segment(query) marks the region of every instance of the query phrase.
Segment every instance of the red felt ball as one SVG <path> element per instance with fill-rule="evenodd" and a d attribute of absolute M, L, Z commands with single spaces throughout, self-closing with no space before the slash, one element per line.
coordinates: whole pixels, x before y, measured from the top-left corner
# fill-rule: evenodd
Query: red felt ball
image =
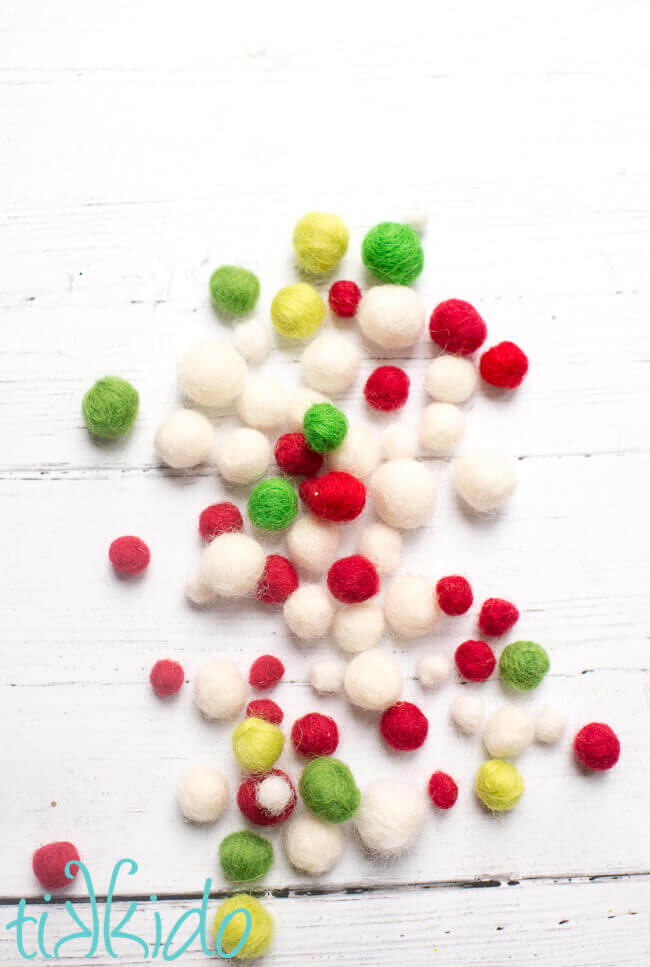
<path fill-rule="evenodd" d="M 299 580 L 295 567 L 285 556 L 277 554 L 271 554 L 266 559 L 265 567 L 257 585 L 256 592 L 257 599 L 266 604 L 281 604 L 298 588 Z"/>
<path fill-rule="evenodd" d="M 235 532 L 243 530 L 243 518 L 238 508 L 232 502 L 224 501 L 209 506 L 202 511 L 199 517 L 199 531 L 202 538 L 206 541 L 210 541 L 221 534 L 227 532 Z"/>
<path fill-rule="evenodd" d="M 44 845 L 35 851 L 32 861 L 33 872 L 43 887 L 48 890 L 53 890 L 64 886 L 72 881 L 77 875 L 79 868 L 76 864 L 71 865 L 69 872 L 71 876 L 66 876 L 66 865 L 80 859 L 78 851 L 72 843 L 65 841 L 59 841 Z"/>
<path fill-rule="evenodd" d="M 385 711 L 382 716 L 380 723 L 380 731 L 386 743 L 393 748 L 400 751 L 409 751 L 421 747 L 425 741 L 428 733 L 428 720 L 424 714 L 415 704 L 401 700 Z"/>
<path fill-rule="evenodd" d="M 331 717 L 318 713 L 309 713 L 296 720 L 292 726 L 291 735 L 291 741 L 298 753 L 309 758 L 331 755 L 337 748 L 339 740 L 339 732 L 335 721 Z"/>
<path fill-rule="evenodd" d="M 337 560 L 330 568 L 328 573 L 327 582 L 330 593 L 338 600 L 347 604 L 363 603 L 379 591 L 379 578 L 375 567 L 366 557 L 356 554 Z"/>
<path fill-rule="evenodd" d="M 441 303 L 434 309 L 430 319 L 429 327 L 431 339 L 441 347 L 450 353 L 462 355 L 469 355 L 475 352 L 483 343 L 487 336 L 487 327 L 481 316 L 471 304 L 465 301 L 457 299 L 451 299 Z"/>
<path fill-rule="evenodd" d="M 436 584 L 436 591 L 440 608 L 446 615 L 457 616 L 467 613 L 473 602 L 473 595 L 471 587 L 466 578 L 458 575 L 442 577 Z"/>
<path fill-rule="evenodd" d="M 439 770 L 433 773 L 429 781 L 428 788 L 429 795 L 433 804 L 440 809 L 446 810 L 452 807 L 456 803 L 458 795 L 458 787 L 455 780 L 449 775 Z"/>
<path fill-rule="evenodd" d="M 350 318 L 355 315 L 361 298 L 361 292 L 357 284 L 351 281 L 341 280 L 334 283 L 330 288 L 328 298 L 329 305 L 332 311 L 337 317 L 344 318 Z"/>
<path fill-rule="evenodd" d="M 323 464 L 323 456 L 309 447 L 303 434 L 298 432 L 284 434 L 278 438 L 275 446 L 274 453 L 277 465 L 286 473 L 294 475 L 312 476 L 319 472 Z"/>
<path fill-rule="evenodd" d="M 148 547 L 140 538 L 133 536 L 123 536 L 114 540 L 109 547 L 109 560 L 115 570 L 120 573 L 127 575 L 137 575 L 146 569 L 150 561 L 150 552 Z"/>
<path fill-rule="evenodd" d="M 387 365 L 379 367 L 373 371 L 367 380 L 364 389 L 365 398 L 369 406 L 380 411 L 393 411 L 401 408 L 406 402 L 409 394 L 410 380 L 405 371 L 399 367 Z"/>
<path fill-rule="evenodd" d="M 182 666 L 176 661 L 166 659 L 157 661 L 152 668 L 149 676 L 151 684 L 156 694 L 161 697 L 167 697 L 176 694 L 180 689 L 184 681 L 184 672 Z"/>
<path fill-rule="evenodd" d="M 516 344 L 505 340 L 482 354 L 479 365 L 480 374 L 484 381 L 495 387 L 513 389 L 521 384 L 528 370 L 528 358 Z"/>
<path fill-rule="evenodd" d="M 278 825 L 285 821 L 292 813 L 296 804 L 296 796 L 295 787 L 289 776 L 280 769 L 272 769 L 268 773 L 252 775 L 247 778 L 240 784 L 237 796 L 237 805 L 244 816 L 251 822 L 257 825 L 264 826 Z M 278 776 L 284 779 L 290 786 L 292 793 L 292 798 L 283 812 L 278 815 L 273 815 L 264 811 L 258 806 L 256 797 L 258 785 L 269 776 Z"/>
<path fill-rule="evenodd" d="M 613 767 L 617 762 L 620 755 L 620 742 L 614 731 L 607 724 L 594 722 L 583 726 L 574 738 L 574 749 L 577 758 L 582 765 L 591 770 L 604 771 Z"/>
<path fill-rule="evenodd" d="M 284 717 L 282 709 L 273 701 L 269 699 L 254 699 L 249 702 L 246 709 L 246 716 L 260 718 L 273 724 L 278 725 L 282 722 Z"/>
<path fill-rule="evenodd" d="M 351 474 L 343 471 L 331 471 L 319 477 L 302 481 L 299 492 L 301 499 L 305 502 L 313 514 L 320 519 L 337 522 L 348 522 L 357 518 L 365 507 L 366 491 L 364 484 Z"/>
<path fill-rule="evenodd" d="M 261 690 L 265 690 L 271 688 L 281 679 L 285 672 L 285 668 L 281 660 L 272 655 L 263 655 L 255 660 L 252 664 L 249 673 L 249 682 L 252 687 Z"/>
<path fill-rule="evenodd" d="M 497 598 L 489 598 L 483 604 L 480 611 L 478 621 L 479 629 L 483 634 L 491 636 L 501 636 L 510 630 L 519 618 L 519 612 L 515 605 L 506 600 Z"/>
<path fill-rule="evenodd" d="M 456 665 L 461 676 L 470 681 L 481 682 L 489 678 L 494 670 L 496 663 L 496 659 L 491 647 L 485 642 L 479 640 L 475 641 L 469 640 L 464 642 L 456 649 L 455 656 Z"/>

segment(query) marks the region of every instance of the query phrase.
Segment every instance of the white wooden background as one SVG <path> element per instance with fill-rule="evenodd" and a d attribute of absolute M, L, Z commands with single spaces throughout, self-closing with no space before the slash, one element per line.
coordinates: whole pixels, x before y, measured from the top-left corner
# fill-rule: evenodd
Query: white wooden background
<path fill-rule="evenodd" d="M 218 827 L 198 829 L 182 823 L 174 806 L 174 782 L 191 762 L 222 765 L 236 786 L 227 728 L 202 722 L 190 699 L 194 673 L 211 655 L 228 654 L 246 670 L 253 656 L 269 650 L 284 657 L 288 674 L 275 695 L 290 721 L 317 706 L 335 715 L 343 730 L 340 751 L 363 787 L 374 776 L 395 775 L 421 784 L 437 766 L 457 775 L 462 795 L 450 815 L 432 815 L 415 851 L 390 865 L 369 861 L 350 837 L 339 865 L 315 884 L 291 871 L 274 832 L 278 861 L 263 885 L 279 924 L 271 964 L 389 965 L 406 958 L 414 965 L 643 964 L 650 953 L 648 797 L 648 492 L 649 256 L 648 6 L 643 0 L 550 0 L 535 7 L 513 0 L 381 5 L 120 0 L 4 0 L 0 17 L 1 224 L 0 307 L 2 577 L 0 962 L 18 962 L 12 936 L 4 930 L 19 897 L 41 899 L 29 862 L 35 845 L 61 837 L 75 840 L 102 895 L 115 860 L 134 856 L 141 869 L 120 891 L 141 898 L 155 890 L 166 924 L 194 902 L 209 875 L 217 892 L 229 889 L 215 865 L 218 841 L 241 822 L 234 805 Z M 428 744 L 409 758 L 387 753 L 371 720 L 350 711 L 342 697 L 317 703 L 305 681 L 312 656 L 332 653 L 328 643 L 304 653 L 287 638 L 281 616 L 251 605 L 202 614 L 186 606 L 181 587 L 198 560 L 197 513 L 226 492 L 211 470 L 193 477 L 173 476 L 156 465 L 152 430 L 174 402 L 174 365 L 179 351 L 196 339 L 228 333 L 208 305 L 207 278 L 221 261 L 249 264 L 263 280 L 258 316 L 265 320 L 274 290 L 294 279 L 289 235 L 297 216 L 314 207 L 342 213 L 353 235 L 340 275 L 362 279 L 358 249 L 365 230 L 379 220 L 404 217 L 414 205 L 427 211 L 426 268 L 416 287 L 429 308 L 450 295 L 468 298 L 484 312 L 492 341 L 512 337 L 531 355 L 530 378 L 511 400 L 479 392 L 468 407 L 467 444 L 497 444 L 519 460 L 520 488 L 501 518 L 478 521 L 460 511 L 450 490 L 448 461 L 435 461 L 440 495 L 432 525 L 406 541 L 404 567 L 433 577 L 460 571 L 471 576 L 477 599 L 503 594 L 521 605 L 518 635 L 544 642 L 553 665 L 542 689 L 520 700 L 534 709 L 547 701 L 567 708 L 571 730 L 592 719 L 610 721 L 622 739 L 622 761 L 610 774 L 584 776 L 572 764 L 568 740 L 556 749 L 531 748 L 519 762 L 528 790 L 516 811 L 497 819 L 480 810 L 470 789 L 482 752 L 479 740 L 459 738 L 448 724 L 448 705 L 461 686 L 452 681 L 437 694 L 422 695 L 413 672 L 424 642 L 400 653 L 408 698 L 421 702 L 432 722 Z M 108 372 L 130 378 L 141 391 L 141 416 L 127 442 L 95 446 L 82 427 L 79 404 L 87 385 Z M 136 532 L 149 542 L 154 559 L 143 581 L 116 581 L 105 560 L 111 538 Z M 171 704 L 155 700 L 146 681 L 152 661 L 169 654 L 183 662 L 189 683 Z M 422 373 L 433 351 L 424 340 L 407 362 L 414 387 L 404 420 L 414 422 L 423 404 Z M 446 624 L 434 644 L 449 653 L 475 627 L 474 615 Z M 298 351 L 282 350 L 264 368 L 299 384 Z M 361 386 L 373 360 L 368 360 L 344 408 L 362 419 Z M 71 928 L 60 906 L 50 910 L 50 940 Z M 497 681 L 480 687 L 490 709 L 505 698 Z M 139 931 L 153 940 L 151 906 L 141 905 Z M 120 963 L 140 962 L 139 948 L 122 945 Z M 197 948 L 183 960 L 204 962 Z"/>

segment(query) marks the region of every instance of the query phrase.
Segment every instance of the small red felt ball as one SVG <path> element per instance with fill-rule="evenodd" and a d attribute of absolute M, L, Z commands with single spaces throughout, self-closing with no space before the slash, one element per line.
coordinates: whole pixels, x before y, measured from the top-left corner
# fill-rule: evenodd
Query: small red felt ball
<path fill-rule="evenodd" d="M 249 776 L 240 784 L 237 796 L 237 805 L 244 816 L 251 822 L 257 825 L 264 826 L 278 825 L 286 820 L 294 810 L 296 803 L 296 794 L 294 784 L 286 773 L 278 769 L 272 769 L 268 773 Z M 292 792 L 292 797 L 282 813 L 275 815 L 269 814 L 258 807 L 256 795 L 258 786 L 267 776 L 279 776 L 289 784 Z"/>
<path fill-rule="evenodd" d="M 449 809 L 456 803 L 458 795 L 458 787 L 455 780 L 449 775 L 439 770 L 433 773 L 429 781 L 428 788 L 429 795 L 432 802 L 437 808 L 445 810 Z"/>
<path fill-rule="evenodd" d="M 146 569 L 150 561 L 150 552 L 148 547 L 140 538 L 133 536 L 123 536 L 114 540 L 109 547 L 109 560 L 115 570 L 120 573 L 127 575 L 137 575 Z"/>
<path fill-rule="evenodd" d="M 199 517 L 199 532 L 204 541 L 210 541 L 221 534 L 227 532 L 235 532 L 243 530 L 243 518 L 238 508 L 232 502 L 224 501 L 209 506 L 202 511 Z"/>
<path fill-rule="evenodd" d="M 373 371 L 367 380 L 364 389 L 365 398 L 369 406 L 377 410 L 387 412 L 399 409 L 406 403 L 409 394 L 410 380 L 405 371 L 399 367 L 387 365 L 379 367 Z"/>
<path fill-rule="evenodd" d="M 400 751 L 409 751 L 421 747 L 425 741 L 428 733 L 428 720 L 424 714 L 415 704 L 401 700 L 385 711 L 382 716 L 380 724 L 380 731 L 386 743 L 393 748 Z"/>
<path fill-rule="evenodd" d="M 337 317 L 344 318 L 350 318 L 355 315 L 361 298 L 361 292 L 357 284 L 351 281 L 341 280 L 334 283 L 330 288 L 328 298 L 329 305 L 332 311 Z"/>
<path fill-rule="evenodd" d="M 505 340 L 482 354 L 479 365 L 480 374 L 484 381 L 493 386 L 501 388 L 514 389 L 521 384 L 528 370 L 528 358 L 516 344 Z"/>
<path fill-rule="evenodd" d="M 149 676 L 151 684 L 156 694 L 161 697 L 168 697 L 177 693 L 180 689 L 184 681 L 184 672 L 182 666 L 176 661 L 166 659 L 157 661 L 152 668 Z"/>
<path fill-rule="evenodd" d="M 72 862 L 80 859 L 78 851 L 72 843 L 65 841 L 60 841 L 47 844 L 35 851 L 32 861 L 33 872 L 43 887 L 48 890 L 53 890 L 64 886 L 72 881 L 77 875 L 79 867 Z M 72 863 L 69 870 L 71 877 L 66 876 L 66 867 L 68 863 Z"/>
<path fill-rule="evenodd" d="M 515 605 L 506 600 L 497 598 L 489 598 L 483 604 L 480 611 L 478 622 L 480 631 L 484 634 L 491 636 L 501 636 L 510 630 L 519 618 L 519 612 Z"/>
<path fill-rule="evenodd" d="M 574 741 L 574 749 L 577 758 L 582 765 L 589 769 L 597 771 L 604 771 L 613 767 L 617 762 L 620 755 L 620 742 L 614 731 L 607 724 L 594 722 L 586 725 L 576 734 Z"/>
<path fill-rule="evenodd" d="M 479 640 L 475 641 L 469 640 L 464 642 L 456 649 L 455 656 L 456 665 L 461 676 L 470 681 L 481 682 L 489 678 L 494 670 L 496 663 L 496 659 L 491 647 L 485 642 Z"/>
<path fill-rule="evenodd" d="M 336 750 L 339 740 L 339 732 L 335 721 L 331 717 L 318 713 L 309 713 L 296 720 L 293 725 L 291 732 L 291 740 L 294 747 L 299 754 L 310 758 L 330 755 Z"/>
<path fill-rule="evenodd" d="M 457 616 L 467 613 L 473 602 L 473 595 L 471 587 L 466 578 L 458 575 L 442 577 L 436 584 L 436 591 L 440 608 L 446 615 Z"/>
<path fill-rule="evenodd" d="M 265 567 L 257 585 L 256 592 L 257 599 L 266 604 L 281 604 L 297 589 L 299 582 L 296 570 L 292 563 L 283 555 L 271 554 L 266 559 Z"/>
<path fill-rule="evenodd" d="M 327 582 L 330 593 L 338 600 L 347 604 L 363 603 L 379 591 L 379 578 L 375 567 L 366 557 L 356 554 L 337 560 L 330 568 L 328 573 Z"/>
<path fill-rule="evenodd" d="M 303 434 L 298 432 L 284 434 L 278 438 L 275 446 L 274 453 L 277 465 L 286 473 L 296 475 L 312 476 L 319 472 L 323 464 L 323 456 L 309 447 Z"/>
<path fill-rule="evenodd" d="M 475 352 L 483 343 L 487 336 L 487 327 L 481 316 L 471 304 L 465 301 L 457 299 L 451 299 L 439 304 L 434 310 L 431 316 L 429 327 L 431 339 L 447 352 L 462 355 L 469 355 Z"/>
<path fill-rule="evenodd" d="M 365 507 L 366 489 L 362 482 L 352 475 L 343 471 L 331 471 L 313 480 L 307 479 L 302 482 L 299 492 L 301 498 L 307 505 L 313 514 L 320 519 L 337 522 L 348 522 L 357 518 Z"/>
<path fill-rule="evenodd" d="M 273 701 L 269 699 L 254 699 L 249 702 L 246 709 L 246 716 L 260 718 L 273 724 L 278 725 L 282 722 L 284 717 L 282 709 Z"/>
<path fill-rule="evenodd" d="M 281 660 L 272 655 L 263 655 L 255 660 L 252 664 L 249 673 L 249 682 L 251 686 L 257 689 L 264 690 L 271 688 L 281 679 L 284 674 L 285 668 Z"/>

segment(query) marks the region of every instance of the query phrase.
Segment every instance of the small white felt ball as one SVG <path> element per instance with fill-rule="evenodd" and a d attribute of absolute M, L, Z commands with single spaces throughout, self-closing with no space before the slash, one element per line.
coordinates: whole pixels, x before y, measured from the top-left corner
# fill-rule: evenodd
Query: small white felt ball
<path fill-rule="evenodd" d="M 409 640 L 430 633 L 440 619 L 440 611 L 434 589 L 429 579 L 419 575 L 400 575 L 391 582 L 386 591 L 384 599 L 384 609 L 385 617 L 395 635 L 399 638 Z"/>
<path fill-rule="evenodd" d="M 332 629 L 332 635 L 339 648 L 347 653 L 359 653 L 375 646 L 380 642 L 384 629 L 384 618 L 381 606 L 371 601 L 358 604 L 341 605 L 335 613 Z"/>
<path fill-rule="evenodd" d="M 314 574 L 324 573 L 335 560 L 340 539 L 339 528 L 333 523 L 321 521 L 311 515 L 305 515 L 294 523 L 287 535 L 287 544 L 289 556 L 294 564 Z"/>
<path fill-rule="evenodd" d="M 212 451 L 215 435 L 213 426 L 205 416 L 193 410 L 185 409 L 178 409 L 165 418 L 155 431 L 154 444 L 159 457 L 164 464 L 175 469 L 190 469 L 207 461 Z"/>
<path fill-rule="evenodd" d="M 467 451 L 457 458 L 454 464 L 454 479 L 456 490 L 467 504 L 477 512 L 489 512 L 498 509 L 509 499 L 516 487 L 516 471 L 513 463 L 500 452 L 487 449 L 476 449 Z"/>
<path fill-rule="evenodd" d="M 312 664 L 309 674 L 310 683 L 315 692 L 322 695 L 336 694 L 341 691 L 343 683 L 343 670 L 340 664 L 333 660 L 329 660 L 325 659 Z"/>
<path fill-rule="evenodd" d="M 379 574 L 383 576 L 393 573 L 399 567 L 402 548 L 402 538 L 399 532 L 381 523 L 371 523 L 362 532 L 359 539 L 359 552 L 373 563 Z"/>
<path fill-rule="evenodd" d="M 383 711 L 395 703 L 401 695 L 403 682 L 402 675 L 398 662 L 389 652 L 374 648 L 355 656 L 348 664 L 344 677 L 344 687 L 349 700 L 354 705 L 369 711 Z"/>
<path fill-rule="evenodd" d="M 425 465 L 412 459 L 398 459 L 386 462 L 376 469 L 370 481 L 370 489 L 374 502 L 377 515 L 388 525 L 402 529 L 414 529 L 424 524 L 429 518 L 435 505 L 436 489 L 435 478 Z"/>
<path fill-rule="evenodd" d="M 358 373 L 360 364 L 360 354 L 358 348 L 352 341 L 335 331 L 325 331 L 314 339 L 302 353 L 301 362 L 304 378 L 309 386 L 319 391 L 333 395 L 343 393 L 352 385 Z"/>
<path fill-rule="evenodd" d="M 337 448 L 327 454 L 327 463 L 329 469 L 337 471 L 345 471 L 358 478 L 364 478 L 374 470 L 380 459 L 379 445 L 376 436 L 368 427 L 358 425 L 349 427 L 343 443 Z"/>
<path fill-rule="evenodd" d="M 414 206 L 409 211 L 405 219 L 405 223 L 414 229 L 418 234 L 422 234 L 426 231 L 428 224 L 428 215 L 425 209 L 418 206 Z"/>
<path fill-rule="evenodd" d="M 201 559 L 199 576 L 202 583 L 219 597 L 236 598 L 250 594 L 255 588 L 263 572 L 266 556 L 264 549 L 257 541 L 245 534 L 227 532 L 218 536 L 205 548 Z"/>
<path fill-rule="evenodd" d="M 218 339 L 210 339 L 192 345 L 180 358 L 177 368 L 177 379 L 179 388 L 184 396 L 201 406 L 217 410 L 225 410 L 230 408 L 241 392 L 246 378 L 247 368 L 245 360 L 229 343 Z"/>
<path fill-rule="evenodd" d="M 313 389 L 306 387 L 299 387 L 293 393 L 290 398 L 288 406 L 288 422 L 291 430 L 295 432 L 301 432 L 303 428 L 304 416 L 307 410 L 315 403 L 330 402 L 327 397 Z"/>
<path fill-rule="evenodd" d="M 436 456 L 448 454 L 455 446 L 461 438 L 465 428 L 465 417 L 462 411 L 456 406 L 452 404 L 435 402 L 428 405 L 423 412 L 418 423 L 418 436 L 421 449 L 423 453 Z"/>
<path fill-rule="evenodd" d="M 186 582 L 185 589 L 186 596 L 191 603 L 197 607 L 206 607 L 216 602 L 216 596 L 213 590 L 202 582 L 199 575 L 195 575 Z"/>
<path fill-rule="evenodd" d="M 407 286 L 393 285 L 380 285 L 368 289 L 360 301 L 357 317 L 362 333 L 368 341 L 388 350 L 401 349 L 413 345 L 421 335 L 424 328 L 425 316 L 424 306 L 415 292 Z"/>
<path fill-rule="evenodd" d="M 451 662 L 445 655 L 437 654 L 428 654 L 422 656 L 419 660 L 417 666 L 417 673 L 421 684 L 423 688 L 434 688 L 449 678 L 451 667 Z"/>
<path fill-rule="evenodd" d="M 321 586 L 314 584 L 302 584 L 285 601 L 283 610 L 285 620 L 291 632 L 299 639 L 305 641 L 311 641 L 316 640 L 324 636 L 330 627 L 334 613 L 334 608 L 331 597 Z"/>
<path fill-rule="evenodd" d="M 461 732 L 467 734 L 476 734 L 480 727 L 484 712 L 483 700 L 476 696 L 471 695 L 459 695 L 452 702 L 450 708 L 450 715 L 452 720 Z"/>
<path fill-rule="evenodd" d="M 537 714 L 535 721 L 535 738 L 537 742 L 545 744 L 552 744 L 558 741 L 561 737 L 566 727 L 567 718 L 564 712 L 557 708 L 550 706 L 544 706 Z"/>
<path fill-rule="evenodd" d="M 394 460 L 402 458 L 412 459 L 418 454 L 418 440 L 416 431 L 411 427 L 405 426 L 400 423 L 394 423 L 383 432 L 380 439 L 381 456 L 385 460 Z"/>
<path fill-rule="evenodd" d="M 492 713 L 488 718 L 483 731 L 483 741 L 488 752 L 495 758 L 510 758 L 518 755 L 531 745 L 534 737 L 534 724 L 527 712 L 515 705 L 504 705 Z"/>
<path fill-rule="evenodd" d="M 475 367 L 471 361 L 463 357 L 452 355 L 443 354 L 434 359 L 427 368 L 424 379 L 425 389 L 433 399 L 442 402 L 456 404 L 466 402 L 474 392 L 477 384 L 477 375 Z"/>
<path fill-rule="evenodd" d="M 212 823 L 217 821 L 225 810 L 229 793 L 227 781 L 221 772 L 215 768 L 204 766 L 194 766 L 187 771 L 180 781 L 177 790 L 177 800 L 184 817 L 189 821 L 196 823 Z"/>
<path fill-rule="evenodd" d="M 240 485 L 251 483 L 262 477 L 270 465 L 271 459 L 271 449 L 268 439 L 258 430 L 247 427 L 240 427 L 229 432 L 218 441 L 215 452 L 215 459 L 218 471 L 226 481 Z"/>
<path fill-rule="evenodd" d="M 256 789 L 255 797 L 257 806 L 264 812 L 272 816 L 281 815 L 293 797 L 293 792 L 288 782 L 280 776 L 270 775 L 261 781 Z"/>
<path fill-rule="evenodd" d="M 196 705 L 206 718 L 214 720 L 226 720 L 234 717 L 242 710 L 246 696 L 246 686 L 242 675 L 236 665 L 226 659 L 214 659 L 202 666 L 196 677 L 194 689 L 194 700 Z"/>
<path fill-rule="evenodd" d="M 258 364 L 264 360 L 271 350 L 273 344 L 273 340 L 271 327 L 255 320 L 250 320 L 236 325 L 233 337 L 234 346 L 247 362 L 254 364 Z"/>
<path fill-rule="evenodd" d="M 324 822 L 309 813 L 293 816 L 285 829 L 284 840 L 287 857 L 294 868 L 309 875 L 318 876 L 328 872 L 340 858 L 343 847 L 343 838 L 340 825 Z"/>
<path fill-rule="evenodd" d="M 237 404 L 240 417 L 245 424 L 260 430 L 267 430 L 278 426 L 286 421 L 288 409 L 288 394 L 283 384 L 278 380 L 268 377 L 255 376 L 247 378 Z"/>
<path fill-rule="evenodd" d="M 359 807 L 353 819 L 355 828 L 364 845 L 369 851 L 388 857 L 400 854 L 412 847 L 423 828 L 426 816 L 426 800 L 422 793 L 410 785 L 395 779 L 377 780 L 364 790 Z"/>

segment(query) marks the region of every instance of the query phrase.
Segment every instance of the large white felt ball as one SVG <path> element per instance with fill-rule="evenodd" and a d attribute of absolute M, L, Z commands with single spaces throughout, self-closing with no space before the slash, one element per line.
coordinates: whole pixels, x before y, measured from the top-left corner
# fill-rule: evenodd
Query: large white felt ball
<path fill-rule="evenodd" d="M 538 713 L 535 719 L 535 738 L 537 742 L 544 744 L 552 744 L 558 741 L 561 737 L 566 727 L 567 717 L 563 711 L 557 708 L 550 706 L 544 706 Z"/>
<path fill-rule="evenodd" d="M 500 452 L 488 449 L 476 449 L 466 451 L 455 460 L 453 473 L 456 490 L 466 503 L 477 512 L 489 512 L 498 509 L 509 499 L 516 487 L 516 471 L 513 463 Z"/>
<path fill-rule="evenodd" d="M 374 472 L 370 481 L 370 489 L 374 502 L 377 515 L 388 525 L 401 529 L 413 529 L 423 525 L 429 518 L 435 505 L 436 489 L 435 479 L 426 466 L 420 462 L 410 459 L 397 459 L 382 464 Z"/>
<path fill-rule="evenodd" d="M 339 663 L 333 660 L 323 659 L 312 664 L 309 673 L 309 679 L 312 687 L 317 694 L 325 695 L 336 694 L 341 691 L 343 683 L 343 668 Z"/>
<path fill-rule="evenodd" d="M 303 352 L 301 362 L 304 378 L 308 385 L 314 389 L 333 395 L 345 392 L 353 383 L 358 373 L 360 364 L 360 354 L 358 348 L 352 341 L 335 331 L 325 331 L 314 339 Z"/>
<path fill-rule="evenodd" d="M 319 520 L 311 515 L 305 515 L 295 522 L 287 534 L 287 544 L 289 556 L 295 565 L 314 574 L 319 574 L 327 570 L 336 558 L 340 537 L 340 530 L 335 524 Z"/>
<path fill-rule="evenodd" d="M 217 339 L 210 339 L 192 345 L 180 358 L 177 368 L 177 379 L 179 388 L 184 396 L 201 406 L 217 410 L 229 409 L 242 391 L 247 371 L 246 362 L 238 352 L 227 342 Z"/>
<path fill-rule="evenodd" d="M 262 477 L 270 465 L 272 455 L 269 440 L 258 430 L 247 427 L 240 427 L 229 432 L 218 441 L 215 452 L 215 458 L 218 471 L 226 481 L 240 485 L 252 483 Z"/>
<path fill-rule="evenodd" d="M 246 686 L 242 675 L 236 665 L 226 659 L 214 659 L 202 666 L 195 679 L 194 694 L 195 704 L 206 718 L 214 720 L 225 720 L 233 718 L 242 710 L 246 697 Z"/>
<path fill-rule="evenodd" d="M 289 783 L 282 776 L 276 775 L 269 775 L 258 784 L 255 794 L 255 800 L 258 807 L 264 812 L 272 816 L 281 815 L 292 800 L 294 796 L 293 790 Z"/>
<path fill-rule="evenodd" d="M 376 467 L 380 458 L 379 445 L 375 434 L 367 427 L 359 425 L 349 427 L 343 443 L 339 447 L 327 453 L 327 463 L 329 469 L 337 471 L 345 471 L 358 478 L 363 478 L 369 475 Z"/>
<path fill-rule="evenodd" d="M 415 458 L 418 452 L 418 440 L 416 431 L 412 427 L 403 425 L 399 423 L 394 423 L 383 432 L 380 439 L 381 456 L 385 460 L 394 460 L 402 458 Z"/>
<path fill-rule="evenodd" d="M 451 669 L 451 662 L 445 655 L 439 654 L 425 654 L 418 660 L 417 671 L 420 682 L 423 688 L 435 688 L 449 677 Z"/>
<path fill-rule="evenodd" d="M 227 803 L 229 790 L 227 781 L 221 772 L 214 768 L 206 766 L 194 766 L 187 771 L 180 781 L 177 790 L 177 800 L 184 817 L 189 821 L 196 823 L 212 823 L 217 821 L 223 813 Z"/>
<path fill-rule="evenodd" d="M 437 456 L 448 454 L 456 445 L 462 436 L 465 428 L 465 416 L 458 406 L 449 403 L 435 402 L 430 404 L 424 409 L 418 424 L 418 435 L 421 451 L 426 454 Z"/>
<path fill-rule="evenodd" d="M 285 601 L 283 610 L 286 623 L 294 636 L 303 641 L 314 641 L 324 636 L 330 627 L 334 614 L 334 607 L 331 596 L 320 585 L 312 584 L 302 584 Z"/>
<path fill-rule="evenodd" d="M 211 454 L 214 442 L 214 428 L 205 416 L 193 410 L 185 409 L 178 409 L 165 418 L 157 428 L 154 439 L 155 448 L 159 457 L 164 464 L 175 469 L 190 469 L 207 461 Z"/>
<path fill-rule="evenodd" d="M 495 758 L 510 758 L 518 755 L 531 745 L 534 737 L 534 723 L 526 711 L 514 705 L 504 705 L 493 712 L 488 718 L 483 731 L 483 741 L 488 752 Z"/>
<path fill-rule="evenodd" d="M 237 404 L 240 417 L 245 424 L 260 430 L 267 430 L 278 426 L 286 422 L 288 409 L 288 394 L 283 383 L 275 378 L 257 376 L 247 378 Z"/>
<path fill-rule="evenodd" d="M 466 402 L 471 396 L 475 390 L 477 382 L 477 375 L 475 367 L 471 361 L 463 357 L 452 355 L 443 354 L 434 359 L 429 365 L 425 373 L 424 384 L 427 391 L 434 400 L 447 403 L 456 404 Z"/>
<path fill-rule="evenodd" d="M 344 677 L 344 687 L 349 700 L 354 705 L 369 711 L 383 711 L 395 703 L 401 695 L 403 682 L 402 675 L 398 662 L 389 652 L 374 647 L 357 655 L 349 662 Z"/>
<path fill-rule="evenodd" d="M 373 782 L 362 794 L 360 806 L 353 819 L 355 828 L 365 847 L 371 852 L 388 857 L 400 854 L 412 847 L 423 828 L 426 816 L 426 801 L 423 793 L 406 783 L 393 778 Z"/>
<path fill-rule="evenodd" d="M 440 611 L 434 589 L 429 579 L 419 575 L 399 575 L 389 585 L 384 596 L 384 609 L 385 617 L 394 634 L 399 638 L 409 640 L 430 633 L 440 619 Z"/>
<path fill-rule="evenodd" d="M 362 532 L 359 539 L 359 552 L 373 563 L 379 574 L 383 576 L 393 573 L 399 567 L 402 548 L 402 537 L 399 532 L 381 523 L 377 522 L 368 525 Z"/>
<path fill-rule="evenodd" d="M 266 559 L 265 551 L 257 541 L 245 534 L 227 532 L 218 536 L 205 548 L 201 559 L 199 575 L 202 583 L 220 597 L 237 598 L 250 594 L 255 588 L 263 572 Z"/>
<path fill-rule="evenodd" d="M 375 646 L 380 642 L 384 629 L 384 617 L 381 607 L 374 602 L 369 601 L 358 604 L 341 605 L 335 613 L 332 629 L 332 637 L 341 650 L 350 653 L 359 653 Z"/>
<path fill-rule="evenodd" d="M 288 422 L 291 430 L 295 432 L 301 432 L 303 428 L 304 416 L 307 410 L 316 403 L 330 402 L 327 397 L 313 389 L 308 387 L 298 387 L 292 394 L 289 400 L 288 409 Z"/>
<path fill-rule="evenodd" d="M 424 328 L 425 316 L 424 306 L 415 292 L 406 286 L 394 285 L 383 285 L 369 288 L 362 298 L 359 305 L 357 317 L 362 333 L 368 341 L 388 350 L 401 349 L 413 345 L 421 335 Z"/>
<path fill-rule="evenodd" d="M 328 872 L 335 864 L 341 855 L 343 847 L 341 825 L 322 821 L 310 813 L 295 815 L 285 828 L 284 840 L 287 857 L 290 863 L 298 870 L 309 875 L 318 876 Z"/>
<path fill-rule="evenodd" d="M 450 708 L 450 715 L 452 720 L 460 731 L 465 734 L 476 734 L 479 730 L 484 712 L 484 707 L 482 699 L 472 694 L 460 694 L 452 702 Z"/>
<path fill-rule="evenodd" d="M 233 336 L 233 343 L 238 352 L 251 364 L 258 364 L 263 361 L 272 349 L 273 340 L 271 327 L 256 320 L 249 320 L 236 326 Z"/>

